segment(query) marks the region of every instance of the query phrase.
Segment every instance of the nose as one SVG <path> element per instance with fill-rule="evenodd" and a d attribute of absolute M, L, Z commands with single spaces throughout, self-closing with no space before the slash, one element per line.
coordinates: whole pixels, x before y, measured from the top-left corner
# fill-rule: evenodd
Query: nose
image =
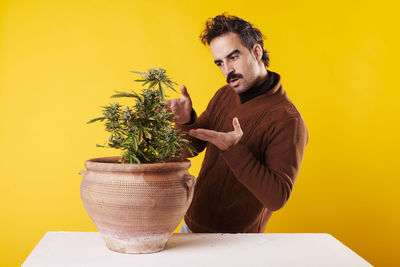
<path fill-rule="evenodd" d="M 235 70 L 233 64 L 232 64 L 228 62 L 226 62 L 224 70 L 224 76 L 227 77 L 229 73 L 234 72 Z"/>

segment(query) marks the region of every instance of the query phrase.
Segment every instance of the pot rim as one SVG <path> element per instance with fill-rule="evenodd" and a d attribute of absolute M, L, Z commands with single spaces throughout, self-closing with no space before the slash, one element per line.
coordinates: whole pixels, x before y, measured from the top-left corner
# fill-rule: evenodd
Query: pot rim
<path fill-rule="evenodd" d="M 135 163 L 128 163 L 120 164 L 122 163 L 117 163 L 121 156 L 113 156 L 109 157 L 101 157 L 89 159 L 85 161 L 84 165 L 88 171 L 99 171 L 122 172 L 150 172 L 159 171 L 157 172 L 172 171 L 182 169 L 189 169 L 191 165 L 191 161 L 187 159 L 182 159 L 174 162 L 154 163 L 143 163 L 139 164 Z"/>

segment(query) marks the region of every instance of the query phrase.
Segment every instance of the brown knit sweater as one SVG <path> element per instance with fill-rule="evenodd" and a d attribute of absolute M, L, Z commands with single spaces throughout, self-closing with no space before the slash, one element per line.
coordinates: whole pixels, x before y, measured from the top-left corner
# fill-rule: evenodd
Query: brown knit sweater
<path fill-rule="evenodd" d="M 238 233 L 255 233 L 264 231 L 268 220 L 273 212 L 283 207 L 287 201 L 290 195 L 301 164 L 305 147 L 308 141 L 308 132 L 302 116 L 287 96 L 281 85 L 281 78 L 278 74 L 279 80 L 276 85 L 265 93 L 254 98 L 242 104 L 239 97 L 230 86 L 226 85 L 219 89 L 211 100 L 206 110 L 190 125 L 175 124 L 177 128 L 187 131 L 191 129 L 201 128 L 224 132 L 233 131 L 232 120 L 237 116 L 244 134 L 238 144 L 225 151 L 219 150 L 216 146 L 187 135 L 187 137 L 199 153 L 207 147 L 204 159 L 194 191 L 193 201 L 185 216 L 185 222 L 193 232 Z"/>

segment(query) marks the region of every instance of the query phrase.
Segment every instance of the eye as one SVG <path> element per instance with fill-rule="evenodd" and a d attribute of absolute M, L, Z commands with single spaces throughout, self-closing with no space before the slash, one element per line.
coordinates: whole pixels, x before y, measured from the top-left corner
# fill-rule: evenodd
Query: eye
<path fill-rule="evenodd" d="M 238 55 L 233 55 L 229 58 L 231 58 L 231 60 L 235 60 L 238 59 Z"/>
<path fill-rule="evenodd" d="M 219 67 L 223 66 L 222 65 L 222 62 L 218 62 L 215 64 Z"/>

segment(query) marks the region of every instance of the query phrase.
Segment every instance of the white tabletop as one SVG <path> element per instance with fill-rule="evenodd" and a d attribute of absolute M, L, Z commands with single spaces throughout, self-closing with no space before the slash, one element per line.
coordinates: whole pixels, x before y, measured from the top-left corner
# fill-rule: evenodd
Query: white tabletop
<path fill-rule="evenodd" d="M 134 266 L 204 266 L 208 267 L 215 266 L 354 266 L 373 266 L 329 234 L 298 233 L 292 234 L 277 234 L 273 233 L 263 234 L 175 234 L 169 239 L 165 251 L 149 254 L 126 254 L 110 251 L 106 246 L 99 232 L 47 232 L 25 261 L 23 267 L 50 266 L 65 267 L 63 266 L 86 267 L 94 266 L 98 267 L 107 266 L 117 267 Z"/>

